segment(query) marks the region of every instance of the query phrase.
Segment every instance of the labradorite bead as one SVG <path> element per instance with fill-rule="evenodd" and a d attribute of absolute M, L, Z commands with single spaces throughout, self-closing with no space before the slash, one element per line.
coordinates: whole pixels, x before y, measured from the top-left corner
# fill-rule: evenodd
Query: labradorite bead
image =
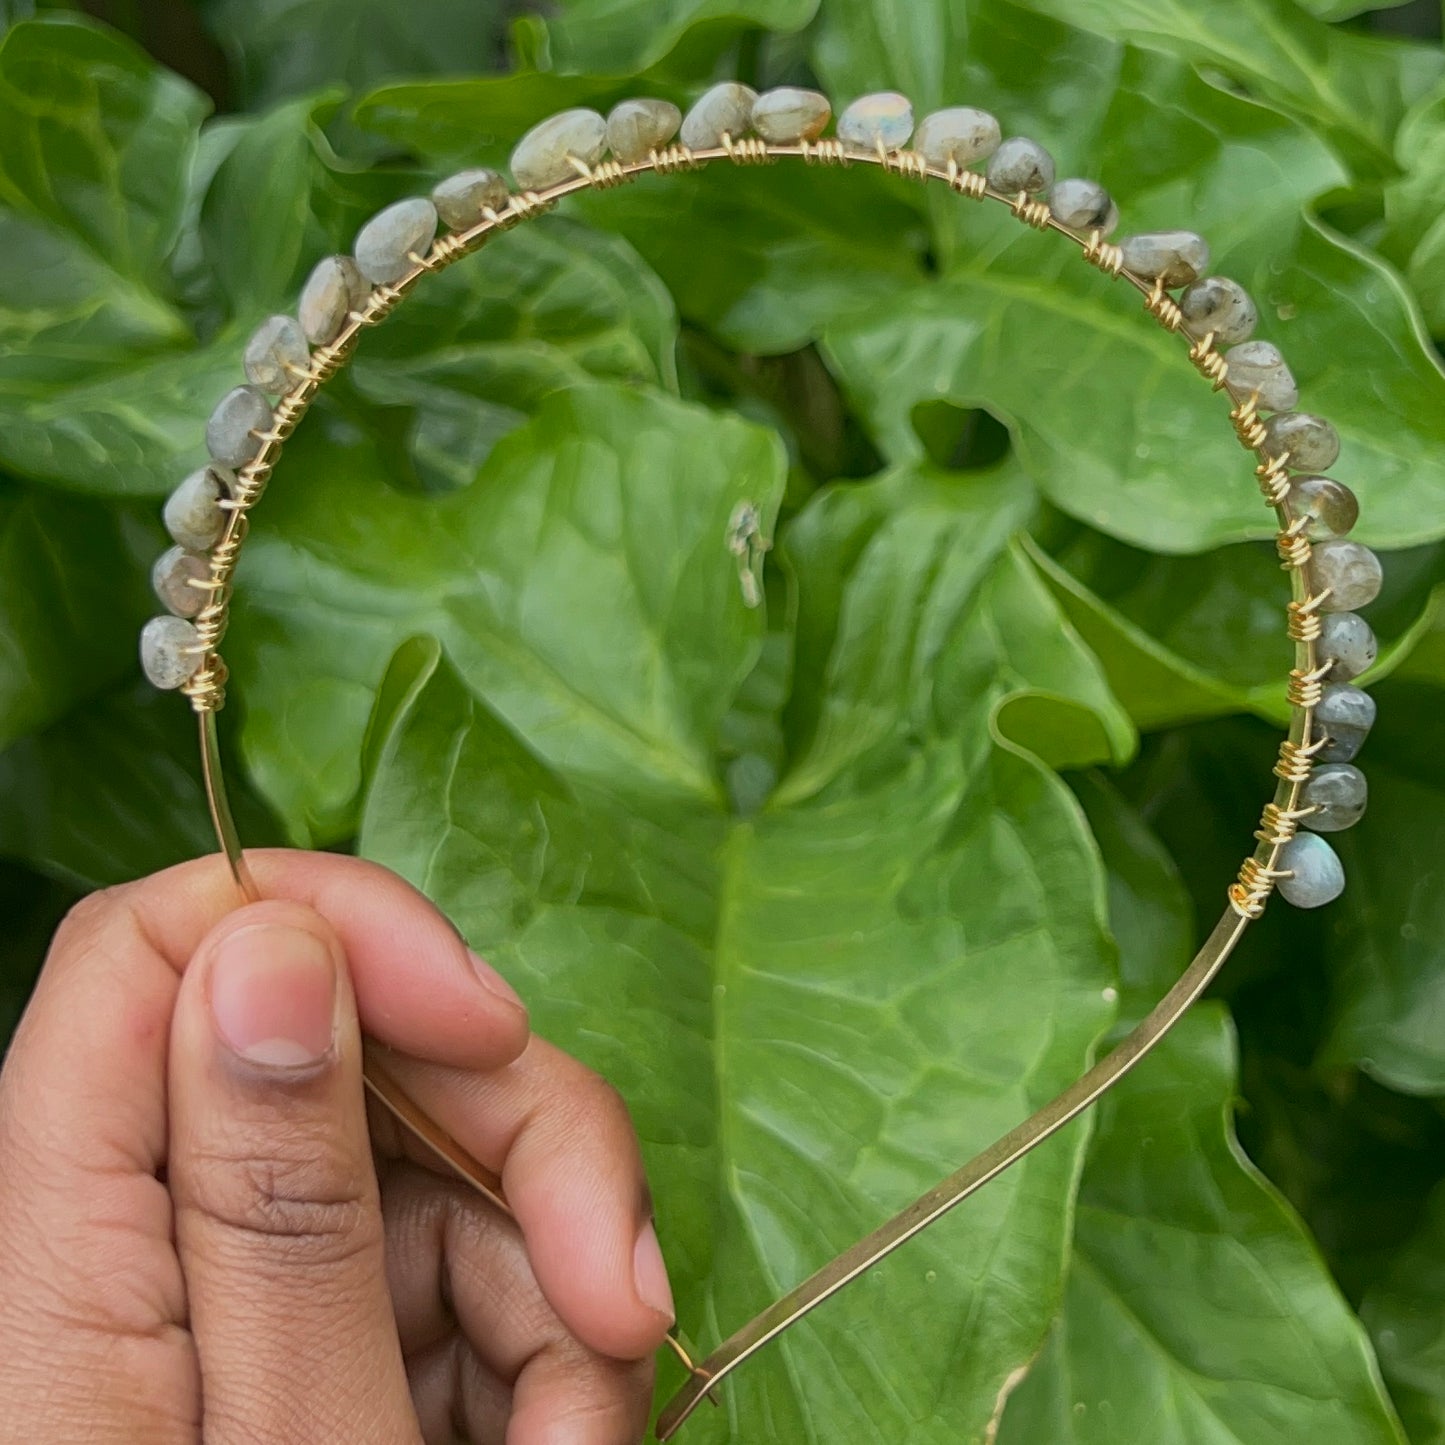
<path fill-rule="evenodd" d="M 1130 235 L 1120 242 L 1124 267 L 1145 279 L 1161 281 L 1164 286 L 1170 288 L 1187 285 L 1195 281 L 1209 264 L 1210 250 L 1206 241 L 1195 233 L 1183 230 L 1173 230 Z"/>
<path fill-rule="evenodd" d="M 208 592 L 191 584 L 209 579 L 210 562 L 204 555 L 176 546 L 169 549 L 158 558 L 152 570 L 152 585 L 158 599 L 176 616 L 187 618 L 195 616 L 207 600 Z"/>
<path fill-rule="evenodd" d="M 315 345 L 324 345 L 334 340 L 343 328 L 350 313 L 363 305 L 369 294 L 370 286 L 351 257 L 330 255 L 319 262 L 311 273 L 301 292 L 298 308 L 298 318 L 307 340 Z"/>
<path fill-rule="evenodd" d="M 167 531 L 176 543 L 189 551 L 204 552 L 218 541 L 225 527 L 226 513 L 219 503 L 230 493 L 225 475 L 215 467 L 206 467 L 193 472 L 182 481 L 164 505 L 163 518 Z"/>
<path fill-rule="evenodd" d="M 140 657 L 146 677 L 157 688 L 167 690 L 179 688 L 193 676 L 200 667 L 203 655 L 197 630 L 192 623 L 180 617 L 167 615 L 153 618 L 144 625 L 140 637 Z"/>
<path fill-rule="evenodd" d="M 1315 832 L 1331 832 L 1344 830 L 1354 825 L 1365 814 L 1368 798 L 1368 785 L 1364 774 L 1350 763 L 1331 763 L 1315 768 L 1301 790 L 1301 804 L 1316 809 L 1302 820 L 1304 825 Z"/>
<path fill-rule="evenodd" d="M 1349 612 L 1367 605 L 1378 596 L 1383 580 L 1380 561 L 1371 549 L 1350 539 L 1330 539 L 1313 545 L 1310 566 L 1315 590 L 1329 589 L 1329 594 L 1321 605 L 1322 610 L 1328 612 Z"/>
<path fill-rule="evenodd" d="M 1376 717 L 1376 706 L 1372 696 L 1350 683 L 1327 683 L 1322 690 L 1322 697 L 1314 712 L 1316 726 L 1328 741 L 1316 756 L 1320 762 L 1349 762 L 1356 756 L 1367 737 Z"/>
<path fill-rule="evenodd" d="M 1289 498 L 1295 516 L 1308 516 L 1311 520 L 1309 535 L 1314 538 L 1337 538 L 1347 534 L 1358 521 L 1359 508 L 1357 499 L 1350 489 L 1328 477 L 1313 475 L 1296 479 L 1290 487 Z"/>
<path fill-rule="evenodd" d="M 1298 387 L 1279 349 L 1269 341 L 1255 340 L 1231 348 L 1225 355 L 1228 366 L 1227 382 L 1232 392 L 1241 400 L 1257 392 L 1259 408 L 1272 411 L 1287 411 L 1298 401 Z"/>
<path fill-rule="evenodd" d="M 1278 867 L 1290 875 L 1279 880 L 1278 889 L 1282 897 L 1297 907 L 1312 908 L 1327 904 L 1340 896 L 1345 886 L 1344 870 L 1338 855 L 1328 842 L 1314 833 L 1300 833 L 1280 849 Z"/>
<path fill-rule="evenodd" d="M 750 127 L 753 107 L 758 94 L 748 86 L 735 82 L 725 82 L 711 88 L 701 96 L 684 117 L 679 135 L 682 144 L 692 149 L 709 149 L 719 146 L 725 134 L 737 139 L 746 135 Z"/>
<path fill-rule="evenodd" d="M 273 416 L 270 404 L 265 394 L 255 385 L 243 385 L 233 389 L 224 396 L 211 414 L 206 426 L 206 444 L 211 457 L 223 466 L 234 468 L 243 466 L 257 455 L 261 445 L 260 435 L 272 426 Z"/>
<path fill-rule="evenodd" d="M 289 389 L 297 379 L 294 372 L 306 371 L 310 360 L 309 348 L 299 322 L 290 316 L 274 315 L 263 322 L 249 340 L 243 356 L 244 371 L 249 381 L 266 392 L 278 394 Z"/>
<path fill-rule="evenodd" d="M 817 91 L 793 87 L 779 87 L 760 93 L 752 108 L 752 127 L 764 141 L 775 144 L 794 144 L 815 139 L 822 134 L 831 117 L 831 105 L 827 97 Z"/>
<path fill-rule="evenodd" d="M 587 108 L 572 108 L 547 118 L 527 132 L 512 152 L 510 166 L 514 179 L 523 190 L 542 189 L 577 177 L 578 172 L 569 158 L 574 157 L 587 166 L 594 166 L 602 159 L 607 143 L 607 123 L 599 113 Z"/>
<path fill-rule="evenodd" d="M 654 151 L 666 147 L 677 134 L 683 117 L 680 109 L 669 101 L 652 98 L 636 98 L 622 101 L 608 114 L 606 125 L 606 145 L 618 162 L 632 163 L 644 160 Z"/>
<path fill-rule="evenodd" d="M 1332 662 L 1327 678 L 1331 682 L 1346 682 L 1366 671 L 1376 660 L 1379 646 L 1370 626 L 1359 614 L 1351 612 L 1324 613 L 1321 617 L 1321 633 L 1316 645 L 1318 657 L 1324 662 Z"/>
<path fill-rule="evenodd" d="M 424 256 L 433 242 L 439 223 L 438 211 L 429 198 L 413 197 L 393 204 L 385 208 L 365 224 L 356 237 L 354 255 L 358 268 L 370 282 L 380 285 L 397 281 L 417 265 L 413 258 Z"/>
<path fill-rule="evenodd" d="M 1027 137 L 1011 137 L 1002 142 L 989 159 L 986 171 L 988 183 L 995 190 L 1006 195 L 1015 195 L 1021 192 L 1034 194 L 1047 190 L 1053 183 L 1055 174 L 1054 159 L 1044 147 Z"/>
<path fill-rule="evenodd" d="M 1288 465 L 1291 469 L 1315 472 L 1321 472 L 1332 466 L 1339 456 L 1340 439 L 1334 427 L 1327 421 L 1313 414 L 1298 412 L 1283 412 L 1270 417 L 1264 424 L 1266 436 L 1263 444 L 1266 454 L 1275 457 L 1288 453 Z"/>
<path fill-rule="evenodd" d="M 945 170 L 951 160 L 960 168 L 990 156 L 999 148 L 1001 140 L 1000 123 L 992 114 L 972 107 L 952 107 L 928 114 L 918 126 L 914 138 L 914 147 L 930 164 Z"/>
<path fill-rule="evenodd" d="M 431 200 L 442 223 L 454 231 L 467 230 L 481 222 L 487 210 L 500 211 L 506 207 L 509 197 L 509 187 L 505 177 L 491 168 L 480 167 L 461 171 L 439 182 L 431 191 Z"/>
<path fill-rule="evenodd" d="M 1097 230 L 1104 236 L 1111 234 L 1119 223 L 1119 213 L 1109 193 L 1099 184 L 1088 179 L 1070 178 L 1057 182 L 1050 191 L 1049 204 L 1054 217 L 1062 224 L 1076 231 L 1087 233 Z"/>
<path fill-rule="evenodd" d="M 1187 331 L 1198 338 L 1212 332 L 1217 344 L 1231 345 L 1247 341 L 1257 325 L 1258 315 L 1256 306 L 1246 291 L 1237 283 L 1225 277 L 1215 276 L 1202 279 L 1188 286 L 1179 299 Z"/>
<path fill-rule="evenodd" d="M 863 96 L 852 102 L 840 115 L 836 129 L 837 137 L 848 146 L 872 152 L 880 148 L 886 152 L 897 150 L 907 145 L 913 133 L 913 108 L 908 98 L 897 92 L 880 92 Z"/>

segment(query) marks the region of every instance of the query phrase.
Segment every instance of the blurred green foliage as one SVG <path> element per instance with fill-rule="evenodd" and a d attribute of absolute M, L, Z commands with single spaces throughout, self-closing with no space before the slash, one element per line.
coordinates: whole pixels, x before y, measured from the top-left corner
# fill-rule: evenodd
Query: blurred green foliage
<path fill-rule="evenodd" d="M 1184 965 L 1249 843 L 1284 716 L 1283 583 L 1250 471 L 1179 349 L 1062 244 L 894 177 L 782 169 L 683 176 L 580 199 L 431 282 L 362 351 L 298 433 L 255 520 L 226 651 L 236 682 L 223 722 L 248 840 L 356 847 L 411 877 L 520 983 L 540 1027 L 622 1087 L 643 1137 L 684 1326 L 702 1341 L 728 1329 L 1069 1081 Z M 134 652 L 163 496 L 200 456 L 204 416 L 236 375 L 243 338 L 376 208 L 462 165 L 497 161 L 544 114 L 642 91 L 687 99 L 715 76 L 982 105 L 1115 193 L 1129 227 L 1196 226 L 1261 304 L 1263 329 L 1346 440 L 1338 475 L 1362 497 L 1361 538 L 1387 552 L 1369 816 L 1341 842 L 1351 886 L 1320 915 L 1274 907 L 1189 1022 L 1098 1110 L 750 1365 L 693 1438 L 1198 1444 L 1445 1442 L 1445 1113 L 1445 776 L 1436 746 L 1445 691 L 1445 206 L 1445 64 L 1437 6 L 1291 0 L 564 0 L 541 15 L 498 0 L 218 0 L 61 5 L 0 3 L 0 1028 L 8 1028 L 66 901 L 210 846 L 186 707 L 139 685 Z M 773 540 L 763 610 L 744 607 L 726 528 L 745 501 Z"/>

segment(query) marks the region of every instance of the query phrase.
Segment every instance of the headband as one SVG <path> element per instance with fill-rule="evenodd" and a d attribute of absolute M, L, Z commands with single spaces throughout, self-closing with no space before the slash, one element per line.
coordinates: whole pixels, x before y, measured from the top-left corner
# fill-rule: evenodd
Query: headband
<path fill-rule="evenodd" d="M 304 285 L 295 316 L 271 316 L 244 350 L 245 382 L 222 397 L 205 428 L 210 464 L 184 479 L 164 507 L 174 545 L 156 564 L 153 583 L 168 612 L 147 622 L 140 637 L 143 668 L 156 687 L 183 691 L 199 719 L 201 756 L 216 836 L 244 897 L 258 898 L 227 801 L 215 720 L 225 701 L 227 669 L 220 653 L 250 513 L 260 501 L 286 441 L 326 382 L 348 363 L 364 331 L 382 322 L 420 282 L 575 192 L 726 162 L 745 167 L 787 160 L 842 169 L 861 163 L 1007 207 L 1026 226 L 1057 233 L 1079 247 L 1083 261 L 1140 292 L 1149 317 L 1185 343 L 1186 355 L 1207 383 L 1232 401 L 1228 416 L 1278 524 L 1277 547 L 1290 584 L 1284 627 L 1295 648 L 1286 687 L 1292 718 L 1274 770 L 1275 787 L 1219 920 L 1185 973 L 1128 1036 L 1066 1090 L 911 1205 L 778 1300 L 698 1364 L 673 1340 L 690 1378 L 658 1418 L 658 1438 L 667 1439 L 721 1379 L 783 1330 L 1018 1160 L 1095 1101 L 1157 1044 L 1207 986 L 1275 891 L 1297 906 L 1316 907 L 1337 898 L 1345 885 L 1341 860 L 1322 834 L 1349 827 L 1366 808 L 1366 780 L 1352 762 L 1374 720 L 1374 701 L 1352 682 L 1376 657 L 1374 634 L 1357 612 L 1379 593 L 1382 572 L 1376 554 L 1348 537 L 1359 511 L 1350 489 L 1323 474 L 1338 458 L 1339 436 L 1326 420 L 1297 409 L 1297 387 L 1277 347 L 1255 337 L 1257 307 L 1236 281 L 1208 274 L 1209 246 L 1188 230 L 1135 234 L 1111 243 L 1120 216 L 1106 190 L 1088 179 L 1055 179 L 1052 156 L 1025 136 L 1004 138 L 995 117 L 967 106 L 939 110 L 916 124 L 907 98 L 892 92 L 865 96 L 845 108 L 830 138 L 831 104 L 816 91 L 785 87 L 758 94 L 739 83 L 709 89 L 687 113 L 660 99 L 624 100 L 605 117 L 590 109 L 568 109 L 534 126 L 511 154 L 512 183 L 493 169 L 469 169 L 378 213 L 357 235 L 352 255 L 323 258 Z M 368 1046 L 365 1077 L 373 1093 L 476 1188 L 506 1209 L 498 1181 L 408 1099 L 389 1077 L 379 1051 Z M 742 560 L 746 599 L 757 605 L 764 549 L 755 518 L 734 516 L 727 540 Z"/>

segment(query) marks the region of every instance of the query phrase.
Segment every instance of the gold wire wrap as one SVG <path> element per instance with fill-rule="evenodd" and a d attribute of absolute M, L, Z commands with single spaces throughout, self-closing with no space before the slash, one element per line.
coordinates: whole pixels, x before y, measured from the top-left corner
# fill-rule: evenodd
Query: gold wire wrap
<path fill-rule="evenodd" d="M 777 1335 L 1067 1124 L 1111 1087 L 1165 1036 L 1224 964 L 1249 922 L 1260 916 L 1280 877 L 1280 854 L 1309 810 L 1300 806 L 1300 792 L 1325 741 L 1315 733 L 1314 715 L 1325 673 L 1316 654 L 1323 594 L 1308 594 L 1306 526 L 1291 513 L 1288 454 L 1267 456 L 1257 393 L 1235 401 L 1229 417 L 1241 446 L 1257 455 L 1256 476 L 1278 523 L 1278 546 L 1289 571 L 1292 592 L 1286 630 L 1296 652 L 1287 690 L 1292 722 L 1275 767 L 1276 788 L 1255 835 L 1258 847 L 1242 864 L 1221 917 L 1190 966 L 1149 1015 L 1118 1045 L 1061 1094 L 910 1206 L 782 1297 L 696 1365 L 675 1339 L 668 1339 L 690 1375 L 659 1417 L 657 1437 L 665 1441 L 724 1377 Z M 331 343 L 318 349 L 275 408 L 273 427 L 258 437 L 258 453 L 236 476 L 224 535 L 211 554 L 210 575 L 200 583 L 209 598 L 195 621 L 204 651 L 200 668 L 183 689 L 199 717 L 204 776 L 216 834 L 244 897 L 259 897 L 227 803 L 215 718 L 225 701 L 226 666 L 217 649 L 225 635 L 236 565 L 249 528 L 249 511 L 260 501 L 284 444 L 322 387 L 351 357 L 362 331 L 381 322 L 419 280 L 481 247 L 489 237 L 537 216 L 578 190 L 616 186 L 644 172 L 667 174 L 697 170 L 718 159 L 754 166 L 793 156 L 811 165 L 873 164 L 902 177 L 941 181 L 962 196 L 1001 203 L 1032 228 L 1057 231 L 1080 247 L 1084 262 L 1140 291 L 1147 312 L 1170 334 L 1183 330 L 1183 312 L 1162 285 L 1126 270 L 1121 248 L 1106 242 L 1099 230 L 1083 234 L 1060 224 L 1042 201 L 994 190 L 983 175 L 957 166 L 935 167 L 916 151 L 848 151 L 835 139 L 779 145 L 727 136 L 719 147 L 694 150 L 676 143 L 633 163 L 609 161 L 592 167 L 574 159 L 575 177 L 543 190 L 514 193 L 503 211 L 488 211 L 474 227 L 441 237 L 396 284 L 376 287 Z M 396 1117 L 502 1209 L 507 1205 L 496 1181 L 391 1082 L 381 1051 L 372 1045 L 367 1052 L 367 1086 Z M 1227 384 L 1227 365 L 1211 334 L 1191 341 L 1187 357 L 1217 392 Z"/>

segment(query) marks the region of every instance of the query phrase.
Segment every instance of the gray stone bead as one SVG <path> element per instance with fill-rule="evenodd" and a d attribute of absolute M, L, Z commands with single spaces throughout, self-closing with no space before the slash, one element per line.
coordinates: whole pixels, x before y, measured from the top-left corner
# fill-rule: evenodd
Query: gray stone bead
<path fill-rule="evenodd" d="M 352 258 L 344 256 L 330 256 L 317 263 L 300 293 L 298 316 L 305 338 L 314 345 L 324 345 L 334 340 L 343 328 L 350 313 L 361 308 L 369 295 L 370 286 Z"/>
<path fill-rule="evenodd" d="M 1380 561 L 1371 549 L 1351 539 L 1329 539 L 1313 545 L 1310 563 L 1311 578 L 1316 592 L 1329 588 L 1329 594 L 1321 605 L 1321 610 L 1327 612 L 1350 612 L 1366 606 L 1377 597 L 1381 589 L 1383 577 Z"/>
<path fill-rule="evenodd" d="M 221 500 L 229 495 L 229 478 L 219 469 L 212 466 L 199 469 L 185 478 L 167 500 L 163 509 L 163 521 L 170 536 L 180 547 L 193 552 L 204 552 L 220 539 L 226 524 L 226 511 L 220 505 Z"/>
<path fill-rule="evenodd" d="M 1332 763 L 1315 768 L 1301 790 L 1301 804 L 1316 809 L 1302 820 L 1304 826 L 1315 832 L 1332 832 L 1347 829 L 1359 821 L 1366 809 L 1368 798 L 1368 785 L 1364 774 L 1350 763 Z"/>
<path fill-rule="evenodd" d="M 1266 436 L 1263 446 L 1267 455 L 1277 457 L 1288 453 L 1288 468 L 1313 472 L 1323 472 L 1334 464 L 1340 454 L 1340 439 L 1336 430 L 1327 420 L 1312 414 L 1299 412 L 1283 412 L 1270 417 L 1264 424 Z"/>
<path fill-rule="evenodd" d="M 247 344 L 243 358 L 245 374 L 251 383 L 269 393 L 278 394 L 289 390 L 298 377 L 293 373 L 306 370 L 310 361 L 310 353 L 300 323 L 290 316 L 275 315 L 262 322 Z"/>
<path fill-rule="evenodd" d="M 817 91 L 793 87 L 778 87 L 760 94 L 752 106 L 752 127 L 759 137 L 772 144 L 787 145 L 817 139 L 826 128 L 831 117 L 831 104 L 826 96 Z"/>
<path fill-rule="evenodd" d="M 175 545 L 160 556 L 152 569 L 152 585 L 158 599 L 176 616 L 185 618 L 194 617 L 207 602 L 208 591 L 191 584 L 207 580 L 210 575 L 209 558 Z"/>
<path fill-rule="evenodd" d="M 398 202 L 382 210 L 365 224 L 356 237 L 354 255 L 359 270 L 371 283 L 379 285 L 395 282 L 415 267 L 413 256 L 424 257 L 434 240 L 439 222 L 437 209 L 429 198 L 413 197 Z"/>
<path fill-rule="evenodd" d="M 1314 712 L 1315 726 L 1327 741 L 1316 756 L 1318 762 L 1349 762 L 1357 755 L 1375 721 L 1377 705 L 1369 694 L 1350 683 L 1327 683 L 1322 690 L 1322 697 Z"/>
<path fill-rule="evenodd" d="M 758 94 L 748 86 L 735 82 L 724 82 L 713 87 L 703 94 L 687 113 L 680 128 L 679 139 L 683 145 L 692 149 L 712 149 L 720 145 L 725 134 L 737 139 L 744 137 L 750 129 L 753 106 Z"/>
<path fill-rule="evenodd" d="M 484 220 L 487 210 L 499 212 L 506 208 L 510 194 L 507 179 L 496 170 L 482 167 L 464 170 L 441 181 L 431 191 L 431 200 L 441 222 L 453 231 L 467 230 Z"/>
<path fill-rule="evenodd" d="M 1227 384 L 1233 395 L 1242 400 L 1257 392 L 1259 408 L 1272 411 L 1287 411 L 1295 405 L 1299 396 L 1297 384 L 1278 348 L 1269 342 L 1256 339 L 1231 348 L 1225 355 L 1228 366 Z"/>
<path fill-rule="evenodd" d="M 540 190 L 578 177 L 578 172 L 570 158 L 574 157 L 588 167 L 595 166 L 603 157 L 607 144 L 607 122 L 597 111 L 586 108 L 573 108 L 558 113 L 542 121 L 525 134 L 512 153 L 509 165 L 517 185 L 524 190 Z"/>
<path fill-rule="evenodd" d="M 1132 234 L 1120 242 L 1125 267 L 1142 278 L 1161 281 L 1166 288 L 1184 286 L 1196 281 L 1209 264 L 1210 250 L 1206 241 L 1198 234 L 1184 230 Z"/>
<path fill-rule="evenodd" d="M 1331 478 L 1311 475 L 1298 478 L 1290 485 L 1288 497 L 1291 509 L 1297 518 L 1302 516 L 1310 518 L 1309 537 L 1316 539 L 1336 538 L 1348 534 L 1357 523 L 1359 512 L 1358 500 L 1350 489 Z"/>
<path fill-rule="evenodd" d="M 1036 142 L 1025 137 L 1011 137 L 1002 142 L 990 158 L 986 170 L 987 182 L 996 191 L 1011 196 L 1023 192 L 1033 195 L 1046 190 L 1053 185 L 1055 173 L 1054 161 L 1048 151 Z"/>
<path fill-rule="evenodd" d="M 914 117 L 911 101 L 905 95 L 890 91 L 865 95 L 852 102 L 840 115 L 836 129 L 837 137 L 848 147 L 873 153 L 880 149 L 886 153 L 901 149 L 907 145 L 913 133 Z"/>
<path fill-rule="evenodd" d="M 1187 331 L 1197 338 L 1213 332 L 1216 344 L 1233 345 L 1247 341 L 1253 333 L 1258 321 L 1257 308 L 1247 292 L 1237 283 L 1225 277 L 1214 276 L 1202 279 L 1188 286 L 1178 299 Z"/>
<path fill-rule="evenodd" d="M 1321 635 L 1317 641 L 1317 655 L 1322 663 L 1333 660 L 1326 680 L 1333 682 L 1347 682 L 1368 670 L 1374 663 L 1378 654 L 1378 643 L 1369 624 L 1358 614 L 1351 612 L 1338 612 L 1321 615 Z"/>
<path fill-rule="evenodd" d="M 607 147 L 616 159 L 627 164 L 645 160 L 653 151 L 665 148 L 678 133 L 682 118 L 681 110 L 671 102 L 653 98 L 638 98 L 621 101 L 608 115 L 606 125 Z"/>
<path fill-rule="evenodd" d="M 1087 234 L 1097 230 L 1107 238 L 1119 225 L 1118 209 L 1107 191 L 1097 183 L 1087 179 L 1069 178 L 1057 182 L 1050 191 L 1049 204 L 1054 217 L 1062 224 L 1073 230 Z"/>
<path fill-rule="evenodd" d="M 210 457 L 225 467 L 238 468 L 255 458 L 261 446 L 260 433 L 266 432 L 272 425 L 273 413 L 266 395 L 255 385 L 243 385 L 232 389 L 218 403 L 207 423 L 206 442 Z"/>
<path fill-rule="evenodd" d="M 972 107 L 950 107 L 930 114 L 917 126 L 913 146 L 931 164 L 944 170 L 951 160 L 961 168 L 994 154 L 1001 142 L 1000 122 L 992 114 Z"/>
<path fill-rule="evenodd" d="M 1324 839 L 1313 833 L 1303 833 L 1295 836 L 1280 850 L 1278 867 L 1290 875 L 1279 880 L 1278 891 L 1289 903 L 1302 908 L 1312 908 L 1322 906 L 1338 898 L 1345 888 L 1344 867 L 1332 846 Z"/>
<path fill-rule="evenodd" d="M 145 624 L 140 635 L 140 658 L 146 677 L 158 689 L 173 690 L 182 686 L 199 670 L 203 657 L 199 634 L 192 623 L 180 617 L 167 615 L 153 618 Z"/>

